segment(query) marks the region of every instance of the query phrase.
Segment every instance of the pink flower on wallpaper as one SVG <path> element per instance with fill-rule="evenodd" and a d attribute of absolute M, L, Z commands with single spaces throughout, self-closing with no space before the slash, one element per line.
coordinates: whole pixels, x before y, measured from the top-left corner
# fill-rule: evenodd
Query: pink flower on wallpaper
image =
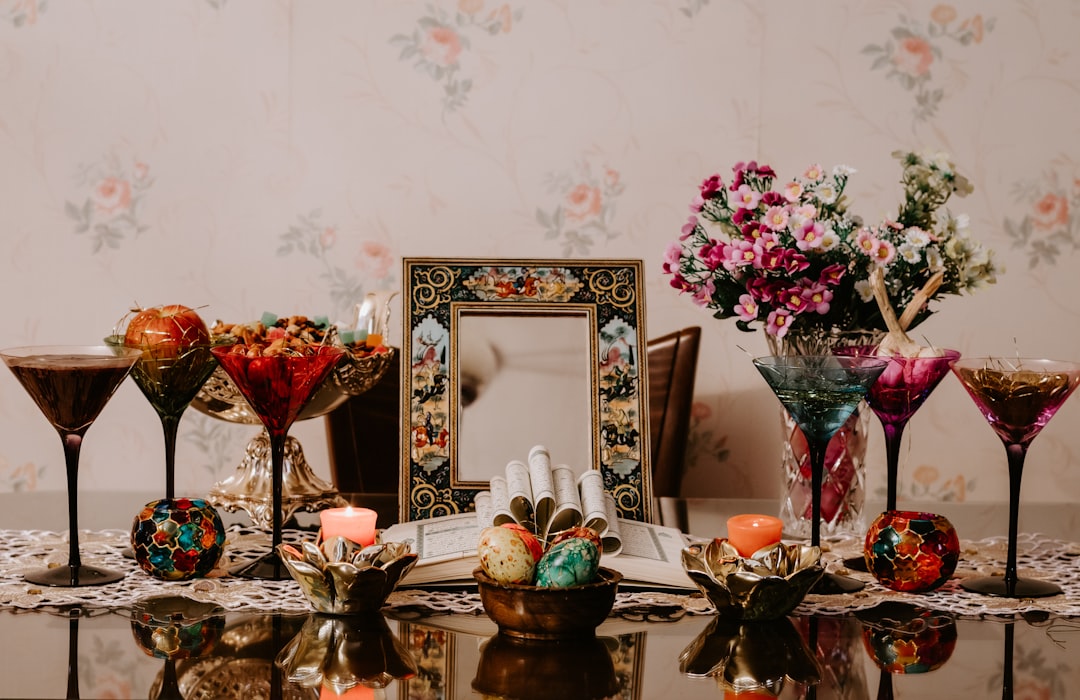
<path fill-rule="evenodd" d="M 335 264 L 342 255 L 328 253 L 333 248 L 340 248 L 342 244 L 340 226 L 322 223 L 322 210 L 316 209 L 297 217 L 297 221 L 282 234 L 277 252 L 279 256 L 302 255 L 314 259 L 321 270 L 317 276 L 320 287 L 318 291 L 328 295 L 333 305 L 332 311 L 336 318 L 345 318 L 356 304 L 362 300 L 369 289 L 386 289 L 392 287 L 394 282 L 391 270 L 394 260 L 391 250 L 380 242 L 362 241 L 353 269 Z"/>
<path fill-rule="evenodd" d="M 602 210 L 603 198 L 599 188 L 585 183 L 580 183 L 570 190 L 566 197 L 565 217 L 571 221 L 580 222 L 598 216 Z"/>
<path fill-rule="evenodd" d="M 96 186 L 93 193 L 93 198 L 97 211 L 109 217 L 130 209 L 132 197 L 132 190 L 131 185 L 128 181 L 115 177 L 105 177 Z"/>
<path fill-rule="evenodd" d="M 596 243 L 613 238 L 619 234 L 611 226 L 617 200 L 624 189 L 618 170 L 605 165 L 599 169 L 600 175 L 595 174 L 593 166 L 588 161 L 582 161 L 571 171 L 549 174 L 547 178 L 547 190 L 560 198 L 553 210 L 537 209 L 536 219 L 545 230 L 545 238 L 561 240 L 562 254 L 568 256 L 588 253 Z"/>
<path fill-rule="evenodd" d="M 356 268 L 367 271 L 370 276 L 376 279 L 385 279 L 390 277 L 390 271 L 394 261 L 394 257 L 389 247 L 381 243 L 373 241 L 365 241 L 361 246 L 361 250 L 356 260 Z"/>
<path fill-rule="evenodd" d="M 1039 178 L 1022 181 L 1014 185 L 1015 200 L 1023 216 L 1018 220 L 1005 218 L 1004 227 L 1005 235 L 1013 240 L 1013 247 L 1025 249 L 1029 256 L 1029 267 L 1033 268 L 1042 263 L 1055 264 L 1061 255 L 1080 248 L 1080 221 L 1073 212 L 1080 211 L 1080 188 L 1077 184 L 1077 175 L 1080 171 L 1080 164 L 1072 162 L 1071 158 L 1061 156 L 1053 161 L 1051 168 Z"/>
<path fill-rule="evenodd" d="M 932 49 L 927 41 L 918 37 L 908 37 L 900 41 L 892 58 L 892 62 L 897 69 L 914 77 L 920 77 L 928 74 L 934 58 Z"/>
<path fill-rule="evenodd" d="M 40 14 L 46 10 L 46 4 L 44 0 L 8 0 L 0 3 L 0 13 L 15 27 L 30 26 L 36 24 Z"/>
<path fill-rule="evenodd" d="M 451 28 L 440 26 L 436 26 L 427 30 L 425 39 L 422 46 L 422 52 L 426 60 L 438 65 L 447 66 L 456 65 L 462 49 L 461 41 L 457 33 Z"/>
<path fill-rule="evenodd" d="M 100 162 L 80 165 L 76 177 L 76 183 L 86 193 L 79 199 L 65 201 L 65 214 L 75 222 L 75 234 L 89 234 L 92 241 L 92 252 L 96 253 L 105 248 L 117 249 L 125 239 L 136 237 L 150 228 L 139 222 L 141 203 L 153 184 L 148 165 L 144 161 L 135 160 L 129 165 L 115 153 L 109 153 Z"/>
<path fill-rule="evenodd" d="M 1045 231 L 1051 231 L 1066 226 L 1069 220 L 1069 204 L 1067 198 L 1057 193 L 1048 193 L 1034 203 L 1032 222 L 1035 227 Z"/>
<path fill-rule="evenodd" d="M 485 0 L 458 0 L 456 11 L 451 12 L 433 5 L 427 6 L 428 13 L 417 20 L 415 29 L 410 34 L 398 34 L 391 37 L 390 43 L 400 47 L 399 60 L 411 61 L 416 69 L 442 86 L 444 110 L 452 111 L 464 106 L 473 87 L 473 80 L 463 74 L 462 61 L 467 58 L 473 39 L 487 40 L 492 36 L 509 33 L 515 21 L 521 21 L 523 10 L 514 10 L 507 3 L 485 12 Z"/>
<path fill-rule="evenodd" d="M 909 16 L 901 16 L 900 23 L 889 32 L 890 38 L 879 44 L 867 44 L 861 52 L 873 58 L 871 70 L 885 70 L 887 77 L 896 81 L 913 95 L 915 104 L 913 111 L 916 119 L 921 120 L 934 116 L 945 95 L 944 88 L 933 85 L 933 69 L 944 56 L 946 47 L 964 47 L 981 42 L 986 34 L 994 28 L 995 20 L 976 15 L 957 23 L 958 13 L 951 4 L 939 4 L 931 9 L 928 22 L 922 22 Z"/>
<path fill-rule="evenodd" d="M 29 462 L 10 470 L 5 461 L 0 460 L 0 486 L 5 487 L 1 490 L 15 492 L 21 492 L 36 491 L 40 477 L 44 472 L 44 468 Z"/>

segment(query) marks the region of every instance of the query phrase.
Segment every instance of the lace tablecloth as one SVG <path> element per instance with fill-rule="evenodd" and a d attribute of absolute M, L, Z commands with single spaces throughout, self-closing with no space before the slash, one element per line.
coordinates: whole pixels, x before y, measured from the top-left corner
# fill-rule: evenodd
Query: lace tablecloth
<path fill-rule="evenodd" d="M 184 582 L 164 582 L 146 575 L 124 551 L 129 547 L 129 532 L 118 530 L 80 532 L 80 551 L 84 561 L 129 573 L 115 584 L 75 588 L 49 588 L 28 583 L 21 577 L 25 572 L 48 565 L 67 565 L 67 533 L 1 530 L 0 535 L 0 606 L 28 609 L 79 605 L 107 609 L 127 608 L 145 597 L 170 594 L 218 604 L 230 611 L 306 613 L 312 610 L 294 581 L 255 581 L 221 575 Z M 1061 595 L 1034 599 L 1010 599 L 974 594 L 959 587 L 963 577 L 1003 573 L 1007 542 L 1004 537 L 962 542 L 962 558 L 955 576 L 944 587 L 927 594 L 903 594 L 881 587 L 869 574 L 844 570 L 843 560 L 861 554 L 861 543 L 853 537 L 830 540 L 823 549 L 829 570 L 849 574 L 868 583 L 865 589 L 849 595 L 807 595 L 796 614 L 839 615 L 876 606 L 885 601 L 906 602 L 965 618 L 1037 616 L 1049 614 L 1066 617 L 1080 617 L 1080 545 L 1033 534 L 1023 534 L 1018 541 L 1020 576 L 1031 576 L 1055 582 L 1065 590 Z M 620 591 L 612 614 L 632 619 L 672 620 L 688 614 L 713 614 L 714 608 L 702 595 L 653 591 Z M 386 606 L 399 615 L 476 614 L 484 612 L 476 591 L 440 591 L 400 589 L 391 595 Z M 256 558 L 269 550 L 270 538 L 266 532 L 246 527 L 232 527 L 228 534 L 228 548 L 223 570 Z M 309 532 L 285 531 L 286 542 L 312 536 Z"/>

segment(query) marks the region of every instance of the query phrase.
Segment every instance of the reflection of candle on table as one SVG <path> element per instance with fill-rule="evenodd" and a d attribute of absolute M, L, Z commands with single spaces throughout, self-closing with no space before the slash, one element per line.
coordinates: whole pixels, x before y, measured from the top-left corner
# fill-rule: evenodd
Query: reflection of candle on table
<path fill-rule="evenodd" d="M 725 691 L 724 696 L 725 700 L 776 700 L 776 696 L 767 692 L 751 691 L 745 691 L 737 693 L 733 691 Z"/>
<path fill-rule="evenodd" d="M 350 507 L 325 509 L 320 512 L 320 519 L 322 530 L 322 537 L 324 541 L 335 536 L 341 536 L 363 546 L 367 546 L 373 544 L 375 540 L 375 529 L 377 513 L 371 509 L 363 508 Z"/>
<path fill-rule="evenodd" d="M 735 547 L 742 557 L 749 557 L 761 548 L 780 542 L 782 530 L 782 521 L 778 518 L 772 516 L 757 514 L 743 514 L 730 517 L 727 521 L 727 538 L 730 544 Z"/>

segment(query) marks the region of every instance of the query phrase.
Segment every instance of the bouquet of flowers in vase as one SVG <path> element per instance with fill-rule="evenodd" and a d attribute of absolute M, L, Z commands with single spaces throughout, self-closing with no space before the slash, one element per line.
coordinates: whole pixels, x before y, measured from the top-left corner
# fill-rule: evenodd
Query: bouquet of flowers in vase
<path fill-rule="evenodd" d="M 692 296 L 695 303 L 715 311 L 715 318 L 736 318 L 736 326 L 745 332 L 763 326 L 773 354 L 827 354 L 842 344 L 877 345 L 889 329 L 888 341 L 919 323 L 932 313 L 927 303 L 947 294 L 960 294 L 997 280 L 993 253 L 968 235 L 968 216 L 952 214 L 945 206 L 952 196 L 964 197 L 973 189 L 946 156 L 897 151 L 904 195 L 896 217 L 868 226 L 849 212 L 845 190 L 853 170 L 839 165 L 829 173 L 814 164 L 781 187 L 774 187 L 777 177 L 772 168 L 753 162 L 736 164 L 730 184 L 715 174 L 703 180 L 679 239 L 668 246 L 663 265 L 673 287 Z M 827 450 L 821 505 L 826 534 L 846 529 L 860 530 L 864 480 L 862 473 L 869 411 L 860 411 L 837 432 Z M 785 493 L 781 511 L 787 532 L 798 535 L 808 528 L 811 478 L 806 440 L 793 421 L 785 414 Z"/>
<path fill-rule="evenodd" d="M 868 226 L 848 211 L 845 189 L 854 169 L 838 165 L 829 174 L 815 164 L 779 188 L 773 189 L 777 176 L 771 167 L 753 162 L 735 164 L 732 183 L 726 185 L 718 174 L 705 178 L 691 206 L 692 213 L 678 238 L 666 251 L 663 266 L 674 288 L 691 295 L 696 304 L 715 310 L 715 318 L 737 318 L 736 325 L 746 332 L 761 324 L 772 341 L 785 339 L 806 353 L 829 349 L 838 335 L 851 332 L 884 333 L 887 329 L 869 283 L 872 271 L 881 269 L 892 308 L 906 308 L 914 299 L 920 302 L 907 316 L 908 329 L 933 313 L 926 303 L 947 294 L 960 294 L 997 280 L 993 253 L 969 236 L 967 215 L 954 215 L 944 206 L 952 196 L 967 196 L 973 188 L 944 155 L 895 152 L 902 166 L 903 199 L 896 218 Z"/>

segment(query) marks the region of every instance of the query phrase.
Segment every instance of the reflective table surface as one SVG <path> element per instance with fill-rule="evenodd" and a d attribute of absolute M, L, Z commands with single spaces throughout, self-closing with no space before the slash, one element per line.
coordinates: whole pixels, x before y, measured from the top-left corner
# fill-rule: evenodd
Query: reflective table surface
<path fill-rule="evenodd" d="M 471 698 L 758 698 L 1067 698 L 1080 696 L 1080 619 L 1033 614 L 1018 619 L 958 619 L 931 611 L 934 599 L 928 595 L 925 609 L 895 606 L 845 615 L 793 616 L 774 623 L 742 625 L 711 615 L 629 610 L 602 623 L 594 638 L 571 642 L 516 642 L 501 635 L 486 616 L 455 614 L 406 617 L 404 610 L 363 618 L 214 611 L 197 620 L 197 633 L 179 623 L 154 624 L 130 609 L 25 610 L 0 602 L 0 697 L 5 698 L 263 698 Z M 64 499 L 53 494 L 1 494 L 0 529 L 64 529 L 63 515 L 55 519 L 45 502 Z M 768 511 L 769 502 L 698 500 L 667 504 L 684 510 L 692 534 L 721 536 L 724 518 L 735 512 Z M 125 527 L 146 497 L 104 497 L 105 511 L 82 499 L 91 514 L 79 525 L 87 529 Z M 950 515 L 966 538 L 998 534 L 1005 528 L 996 507 L 954 509 Z M 1032 510 L 1033 529 L 1076 542 L 1075 506 Z M 757 682 L 774 691 L 764 695 L 731 692 Z M 332 679 L 341 691 L 359 678 L 368 682 L 339 695 L 332 694 Z M 379 500 L 356 498 L 356 504 L 379 505 Z"/>

